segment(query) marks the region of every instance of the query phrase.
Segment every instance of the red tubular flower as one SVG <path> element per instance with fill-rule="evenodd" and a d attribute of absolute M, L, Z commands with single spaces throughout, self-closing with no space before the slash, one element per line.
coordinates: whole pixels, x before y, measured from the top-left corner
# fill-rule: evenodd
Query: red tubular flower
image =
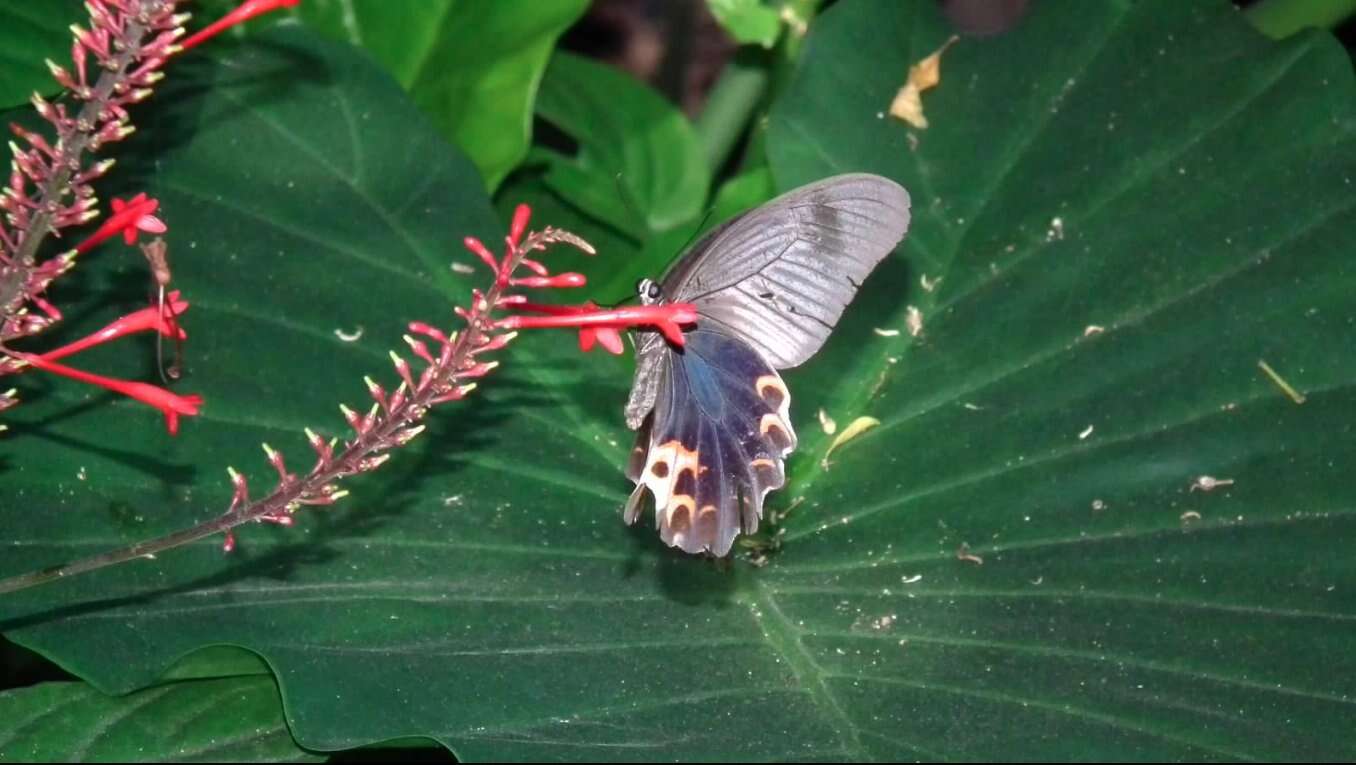
<path fill-rule="evenodd" d="M 581 274 L 568 272 L 551 276 L 546 275 L 514 278 L 509 280 L 509 285 L 513 287 L 538 288 L 573 288 L 585 286 L 586 278 Z"/>
<path fill-rule="evenodd" d="M 199 414 L 199 407 L 204 403 L 200 395 L 180 395 L 147 383 L 110 378 L 86 372 L 59 364 L 34 354 L 11 352 L 12 356 L 23 360 L 38 369 L 101 387 L 115 392 L 159 409 L 166 416 L 168 433 L 177 435 L 179 414 L 190 416 Z"/>
<path fill-rule="evenodd" d="M 81 339 L 41 355 L 44 360 L 52 361 L 81 352 L 90 348 L 131 334 L 148 331 L 155 331 L 165 336 L 182 340 L 188 337 L 173 319 L 167 319 L 166 313 L 176 317 L 184 312 L 189 306 L 188 302 L 180 299 L 178 290 L 168 293 L 164 314 L 155 306 L 144 308 L 117 319 L 103 328 Z"/>
<path fill-rule="evenodd" d="M 498 328 L 513 329 L 573 327 L 594 329 L 596 334 L 601 329 L 619 330 L 631 326 L 651 325 L 662 333 L 667 340 L 678 347 L 686 343 L 680 326 L 697 322 L 696 306 L 686 302 L 654 305 L 628 306 L 605 310 L 558 308 L 542 311 L 551 315 L 537 317 L 525 316 L 510 316 L 497 322 Z M 517 306 L 521 310 L 543 309 L 548 307 L 524 303 Z M 581 337 L 581 348 L 587 343 L 591 347 L 592 341 Z M 611 345 L 603 344 L 611 350 Z"/>
<path fill-rule="evenodd" d="M 615 355 L 619 355 L 623 352 L 624 347 L 619 330 L 609 327 L 601 328 L 584 328 L 580 329 L 579 346 L 582 351 L 587 352 L 591 350 L 595 343 L 601 344 L 606 350 Z"/>
<path fill-rule="evenodd" d="M 140 193 L 128 201 L 115 198 L 111 201 L 113 212 L 92 235 L 76 247 L 76 251 L 82 254 L 121 232 L 127 245 L 135 243 L 139 231 L 155 234 L 163 234 L 167 229 L 166 225 L 152 214 L 158 209 L 159 201 Z"/>
<path fill-rule="evenodd" d="M 257 16 L 282 8 L 295 7 L 301 0 L 247 0 L 220 19 L 186 39 L 179 47 L 184 51 L 204 42 L 231 27 L 245 22 Z"/>

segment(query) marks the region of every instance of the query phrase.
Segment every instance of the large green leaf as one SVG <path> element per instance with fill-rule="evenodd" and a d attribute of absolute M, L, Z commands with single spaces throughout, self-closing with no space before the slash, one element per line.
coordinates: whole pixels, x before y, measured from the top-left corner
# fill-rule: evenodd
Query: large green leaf
<path fill-rule="evenodd" d="M 9 0 L 0 4 L 0 108 L 5 108 L 28 101 L 35 89 L 47 94 L 58 89 L 44 63 L 48 57 L 58 62 L 68 62 L 71 40 L 70 23 L 82 17 L 78 0 L 49 0 L 39 3 Z"/>
<path fill-rule="evenodd" d="M 301 762 L 322 761 L 325 757 L 301 750 L 292 740 L 285 725 L 276 685 L 269 676 L 170 683 L 121 697 L 109 697 L 82 683 L 56 682 L 0 693 L 0 762 L 82 762 L 89 761 L 182 762 L 205 761 Z"/>
<path fill-rule="evenodd" d="M 819 360 L 787 375 L 803 448 L 772 508 L 793 507 L 768 567 L 721 567 L 662 548 L 651 529 L 620 527 L 626 362 L 578 355 L 564 337 L 524 337 L 479 399 L 435 416 L 433 432 L 331 511 L 302 513 L 296 529 L 246 528 L 232 557 L 208 544 L 0 599 L 0 629 L 109 691 L 147 686 L 181 655 L 215 644 L 247 645 L 275 669 L 297 741 L 328 749 L 411 735 L 437 736 L 465 759 L 1352 758 L 1353 602 L 1350 419 L 1351 246 L 1352 76 L 1343 53 L 1324 36 L 1268 44 L 1224 9 L 1164 2 L 1089 7 L 1076 20 L 1043 3 L 1015 34 L 951 48 L 939 87 L 924 96 L 932 126 L 912 149 L 905 126 L 879 118 L 909 67 L 949 35 L 933 5 L 841 2 L 827 11 L 772 125 L 766 148 L 781 187 L 840 170 L 877 170 L 903 181 L 914 192 L 915 226 L 903 249 L 874 275 Z M 441 267 L 465 232 L 496 238 L 459 166 L 434 148 L 406 152 L 427 130 L 390 131 L 382 121 L 416 119 L 341 53 L 279 38 L 314 57 L 308 79 L 266 77 L 277 46 L 239 54 L 142 118 L 144 141 L 176 139 L 144 172 L 165 203 L 193 308 L 190 388 L 207 391 L 213 407 L 171 442 L 143 410 L 74 398 L 68 385 L 31 378 L 5 440 L 0 575 L 94 551 L 219 513 L 229 493 L 215 465 L 261 466 L 252 443 L 265 437 L 303 462 L 299 425 L 323 426 L 336 399 L 354 400 L 405 318 L 435 319 L 446 294 L 464 295 L 465 280 Z M 108 251 L 76 270 L 85 294 L 65 293 L 76 328 L 98 326 L 109 282 L 142 291 Z M 814 414 L 821 406 L 841 424 L 866 414 L 884 421 L 818 467 L 827 446 Z M 636 265 L 606 248 L 596 260 L 558 259 L 600 281 Z M 1262 357 L 1309 395 L 1295 406 L 1255 367 Z M 145 359 L 114 352 L 89 359 L 93 368 L 146 373 Z M 903 329 L 909 304 L 924 314 L 922 340 L 874 335 L 872 327 Z M 571 210 L 536 190 L 545 223 L 573 225 Z M 342 106 L 375 121 L 348 144 Z M 1236 481 L 1207 493 L 1188 489 L 1201 474 Z M 367 334 L 353 346 L 331 338 L 361 322 Z M 420 178 L 441 190 L 402 205 Z M 963 543 L 984 565 L 956 558 Z"/>
<path fill-rule="evenodd" d="M 932 126 L 921 132 L 881 116 L 911 63 L 936 49 L 952 32 L 924 5 L 847 2 L 825 16 L 771 125 L 768 156 L 783 188 L 842 170 L 871 170 L 893 176 L 912 190 L 915 222 L 898 260 L 884 266 L 839 330 L 840 341 L 796 379 L 809 407 L 822 406 L 840 422 L 865 414 L 883 422 L 819 467 L 827 437 L 809 438 L 793 479 L 807 500 L 786 523 L 784 575 L 769 587 L 829 715 L 860 754 L 1033 759 L 1352 758 L 1356 745 L 1342 731 L 1356 701 L 1356 579 L 1353 575 L 1353 354 L 1356 224 L 1352 72 L 1345 53 L 1326 34 L 1269 44 L 1220 4 L 1170 2 L 1038 5 L 1018 33 L 987 41 L 961 41 L 942 58 L 942 83 L 922 96 Z M 1258 369 L 1263 359 L 1308 396 L 1297 406 Z M 872 327 L 905 329 L 910 305 L 922 312 L 922 336 L 873 337 Z M 1192 489 L 1202 475 L 1234 482 L 1210 491 Z M 983 565 L 956 559 L 963 544 Z"/>
<path fill-rule="evenodd" d="M 544 179 L 551 189 L 578 208 L 640 240 L 698 217 L 706 200 L 710 178 L 697 137 L 686 117 L 660 95 L 621 72 L 568 53 L 557 53 L 549 66 L 537 105 L 539 114 L 578 141 L 578 149 L 573 157 L 545 151 L 549 169 Z"/>
<path fill-rule="evenodd" d="M 526 155 L 530 141 L 533 101 L 556 39 L 586 10 L 588 0 L 365 0 L 308 0 L 287 11 L 290 15 L 318 32 L 364 49 L 401 83 L 447 139 L 459 146 L 475 162 L 489 188 L 494 189 Z M 236 3 L 214 0 L 202 18 L 219 15 Z"/>

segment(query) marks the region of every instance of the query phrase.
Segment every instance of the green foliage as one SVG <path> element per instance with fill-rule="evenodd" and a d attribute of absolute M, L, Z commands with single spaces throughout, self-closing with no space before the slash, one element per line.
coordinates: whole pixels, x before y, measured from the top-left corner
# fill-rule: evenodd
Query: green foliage
<path fill-rule="evenodd" d="M 778 38 L 782 24 L 778 8 L 761 0 L 708 0 L 708 6 L 712 14 L 738 43 L 756 44 L 766 48 L 772 47 Z"/>
<path fill-rule="evenodd" d="M 901 249 L 870 278 L 820 356 L 787 375 L 801 447 L 770 507 L 788 515 L 750 551 L 769 563 L 722 565 L 673 553 L 646 524 L 621 526 L 628 359 L 579 354 L 565 335 L 525 335 L 473 400 L 435 414 L 429 432 L 331 510 L 303 510 L 295 528 L 247 527 L 230 557 L 213 542 L 0 599 L 0 629 L 122 701 L 71 684 L 5 693 L 0 712 L 67 704 L 87 715 L 119 715 L 144 694 L 166 694 L 143 709 L 162 725 L 182 710 L 156 707 L 190 690 L 225 706 L 221 687 L 253 688 L 238 710 L 274 730 L 282 718 L 265 668 L 277 679 L 294 745 L 320 751 L 424 735 L 474 759 L 1353 759 L 1348 720 L 1356 693 L 1356 573 L 1353 569 L 1353 312 L 1353 80 L 1348 56 L 1323 33 L 1268 42 L 1221 3 L 1097 3 L 1075 15 L 1044 2 L 1010 35 L 961 41 L 943 56 L 941 84 L 922 96 L 931 127 L 918 132 L 884 114 L 910 66 L 952 34 L 934 4 L 842 0 L 818 18 L 744 174 L 712 179 L 690 124 L 650 91 L 619 74 L 557 52 L 535 108 L 579 144 L 575 153 L 545 146 L 503 186 L 495 207 L 530 201 L 537 222 L 577 230 L 600 248 L 597 258 L 548 253 L 552 266 L 586 272 L 594 300 L 618 300 L 637 276 L 657 274 L 713 207 L 708 226 L 798 184 L 843 171 L 876 171 L 901 181 L 913 195 L 913 226 Z M 443 323 L 485 275 L 453 272 L 461 236 L 503 237 L 479 178 L 384 73 L 347 48 L 292 30 L 258 34 L 223 59 L 187 58 L 136 118 L 143 131 L 122 151 L 121 184 L 161 198 L 179 285 L 192 299 L 188 374 L 178 388 L 205 394 L 209 407 L 170 440 L 153 414 L 30 374 L 1 445 L 0 576 L 89 554 L 214 516 L 230 499 L 224 466 L 245 469 L 257 494 L 271 486 L 257 443 L 265 439 L 305 470 L 304 426 L 339 435 L 338 401 L 361 402 L 363 373 L 386 377 L 384 357 L 409 319 Z M 108 246 L 81 264 L 55 295 L 74 338 L 144 300 L 144 271 L 120 246 Z M 0 752 L 70 754 L 62 733 L 0 726 Z M 882 421 L 826 459 L 820 409 L 842 428 L 861 415 Z M 123 348 L 89 355 L 89 368 L 146 379 L 149 360 Z M 1263 359 L 1308 397 L 1296 405 L 1256 366 Z M 140 746 L 195 746 L 203 731 L 157 738 L 153 725 Z M 276 737 L 264 757 L 304 756 Z M 1193 489 L 1203 475 L 1233 483 Z"/>
<path fill-rule="evenodd" d="M 121 697 L 108 697 L 82 683 L 56 682 L 0 693 L 0 761 L 57 762 L 111 761 L 132 762 L 318 762 L 326 758 L 299 748 L 287 732 L 275 682 L 269 677 L 236 677 L 159 685 Z"/>
<path fill-rule="evenodd" d="M 10 2 L 0 4 L 0 109 L 27 102 L 34 91 L 48 93 L 58 90 L 45 64 L 44 59 L 65 60 L 70 48 L 70 34 L 67 28 L 80 14 L 80 2 L 76 0 L 46 0 L 40 3 Z"/>
<path fill-rule="evenodd" d="M 540 115 L 579 142 L 573 157 L 544 150 L 548 166 L 544 181 L 553 191 L 587 213 L 639 239 L 693 219 L 701 213 L 711 179 L 691 125 L 678 110 L 653 91 L 620 72 L 571 54 L 558 53 L 551 62 L 536 106 Z"/>
<path fill-rule="evenodd" d="M 460 148 L 477 166 L 491 191 L 525 158 L 531 138 L 533 102 L 547 61 L 558 37 L 586 10 L 588 0 L 390 0 L 355 2 L 332 0 L 307 0 L 289 11 L 294 18 L 322 35 L 361 47 L 398 80 L 443 136 Z M 213 0 L 199 16 L 201 22 L 221 14 L 236 3 Z"/>

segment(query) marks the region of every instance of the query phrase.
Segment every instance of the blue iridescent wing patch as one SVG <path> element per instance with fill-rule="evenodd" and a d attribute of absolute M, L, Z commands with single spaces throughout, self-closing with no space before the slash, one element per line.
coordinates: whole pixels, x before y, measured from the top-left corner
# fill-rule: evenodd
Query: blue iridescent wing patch
<path fill-rule="evenodd" d="M 685 348 L 672 348 L 656 333 L 642 333 L 637 344 L 637 372 L 626 410 L 627 425 L 639 432 L 626 475 L 638 483 L 623 512 L 626 522 L 635 522 L 647 491 L 655 497 L 659 532 L 666 543 L 692 553 L 728 554 L 737 533 L 756 530 L 766 493 L 785 484 L 784 460 L 796 444 L 789 415 L 790 395 L 777 372 L 804 362 L 820 349 L 863 280 L 899 244 L 908 228 L 910 201 L 906 190 L 887 178 L 849 173 L 798 188 L 715 229 L 678 260 L 657 287 L 647 281 L 641 296 L 644 302 L 691 302 L 698 308 L 698 328 L 688 333 Z"/>

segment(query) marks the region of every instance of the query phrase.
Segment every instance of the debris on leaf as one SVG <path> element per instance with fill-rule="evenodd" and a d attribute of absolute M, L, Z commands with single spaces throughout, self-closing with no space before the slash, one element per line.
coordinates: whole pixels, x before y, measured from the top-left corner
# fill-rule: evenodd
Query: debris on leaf
<path fill-rule="evenodd" d="M 926 274 L 922 274 L 920 277 L 920 286 L 927 292 L 931 292 L 942 282 L 942 276 L 934 280 L 930 280 Z"/>
<path fill-rule="evenodd" d="M 969 543 L 962 543 L 955 554 L 958 560 L 972 563 L 983 566 L 983 558 L 970 552 Z"/>
<path fill-rule="evenodd" d="M 1087 337 L 1099 334 L 1105 331 L 1105 328 L 1099 325 L 1088 325 L 1083 332 L 1083 337 Z"/>
<path fill-rule="evenodd" d="M 355 342 L 361 338 L 364 332 L 363 328 L 360 324 L 353 333 L 346 332 L 341 329 L 337 328 L 333 330 L 335 336 L 343 342 Z"/>
<path fill-rule="evenodd" d="M 821 463 L 821 467 L 825 469 L 829 467 L 829 456 L 838 448 L 844 444 L 856 438 L 866 431 L 880 424 L 878 419 L 867 416 L 861 416 L 852 421 L 830 444 Z"/>
<path fill-rule="evenodd" d="M 878 335 L 884 337 L 891 337 L 898 336 L 901 332 L 897 329 L 890 329 L 877 327 L 872 330 Z"/>
<path fill-rule="evenodd" d="M 1107 505 L 1102 499 L 1094 499 L 1091 504 L 1092 511 L 1100 511 L 1106 509 Z"/>
<path fill-rule="evenodd" d="M 455 261 L 451 263 L 451 270 L 460 274 L 471 274 L 475 272 L 475 268 L 468 264 Z"/>
<path fill-rule="evenodd" d="M 1202 516 L 1198 511 L 1186 511 L 1180 515 L 1180 520 L 1185 523 L 1194 520 L 1200 520 Z"/>
<path fill-rule="evenodd" d="M 924 115 L 921 97 L 921 92 L 940 84 L 940 60 L 943 53 L 960 38 L 953 34 L 940 48 L 910 67 L 906 82 L 893 99 L 889 111 L 891 115 L 919 129 L 926 129 L 929 123 Z"/>
<path fill-rule="evenodd" d="M 870 624 L 871 628 L 876 631 L 881 631 L 889 629 L 895 622 L 898 618 L 896 614 L 888 614 L 872 620 Z"/>
<path fill-rule="evenodd" d="M 917 574 L 910 576 L 901 576 L 901 582 L 905 584 L 911 584 L 916 583 L 923 578 L 923 574 Z"/>
<path fill-rule="evenodd" d="M 1052 219 L 1046 235 L 1046 242 L 1064 240 L 1064 223 L 1061 217 L 1056 216 Z"/>
<path fill-rule="evenodd" d="M 1258 365 L 1261 370 L 1284 392 L 1297 404 L 1302 404 L 1306 401 L 1306 397 L 1287 382 L 1269 365 L 1263 360 L 1259 360 Z"/>
<path fill-rule="evenodd" d="M 1094 430 L 1094 425 L 1088 425 L 1086 429 L 1085 429 L 1079 433 L 1079 439 L 1084 440 L 1092 434 Z"/>
<path fill-rule="evenodd" d="M 837 429 L 837 424 L 827 413 L 822 407 L 818 412 L 818 418 L 824 433 L 828 435 L 833 435 Z"/>
<path fill-rule="evenodd" d="M 911 336 L 916 338 L 920 336 L 923 330 L 923 313 L 916 307 L 911 305 L 907 307 L 906 321 L 906 325 Z"/>
<path fill-rule="evenodd" d="M 1235 481 L 1232 479 L 1218 479 L 1208 475 L 1201 475 L 1193 481 L 1189 489 L 1189 493 L 1198 490 L 1209 492 L 1218 487 L 1232 485 Z"/>

